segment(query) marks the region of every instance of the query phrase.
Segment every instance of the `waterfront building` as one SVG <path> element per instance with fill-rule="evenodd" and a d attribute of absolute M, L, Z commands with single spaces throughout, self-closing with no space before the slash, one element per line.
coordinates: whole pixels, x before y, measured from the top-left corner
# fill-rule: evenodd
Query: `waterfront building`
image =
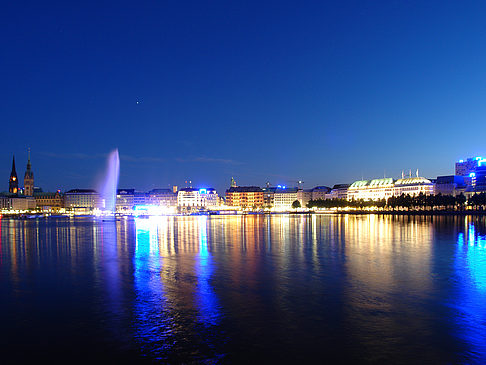
<path fill-rule="evenodd" d="M 274 198 L 275 192 L 277 189 L 277 187 L 270 187 L 268 183 L 267 185 L 264 189 L 263 187 L 262 189 L 264 196 L 264 207 L 269 209 L 273 207 L 274 205 Z"/>
<path fill-rule="evenodd" d="M 482 165 L 486 165 L 486 159 L 480 156 L 472 157 L 465 160 L 459 160 L 455 165 L 455 175 L 464 177 L 465 183 L 468 186 L 472 185 L 472 180 L 475 174 L 476 168 Z"/>
<path fill-rule="evenodd" d="M 252 186 L 234 186 L 234 181 L 232 178 L 232 186 L 228 189 L 227 189 L 225 194 L 226 198 L 226 205 L 228 206 L 235 207 L 257 209 L 262 208 L 264 204 L 264 195 L 263 191 L 260 187 Z"/>
<path fill-rule="evenodd" d="M 433 195 L 435 192 L 434 184 L 428 179 L 416 176 L 418 177 L 412 177 L 402 178 L 395 181 L 391 178 L 385 178 L 369 180 L 359 180 L 350 185 L 347 192 L 347 200 L 359 200 L 361 199 L 366 201 L 373 200 L 387 199 L 393 196 L 399 196 L 402 194 L 413 196 L 418 195 L 422 193 L 426 195 Z"/>
<path fill-rule="evenodd" d="M 14 194 L 18 194 L 19 192 L 18 183 L 18 179 L 15 166 L 15 156 L 13 156 L 12 164 L 12 168 L 9 180 L 9 193 Z"/>
<path fill-rule="evenodd" d="M 486 160 L 479 156 L 475 157 L 472 157 L 465 160 L 459 160 L 455 165 L 455 175 L 460 176 L 466 176 L 468 177 L 472 172 L 473 174 L 475 170 L 483 161 L 483 164 Z"/>
<path fill-rule="evenodd" d="M 301 207 L 306 207 L 306 206 L 310 200 L 313 200 L 313 190 L 315 189 L 299 189 L 298 192 L 297 197 L 301 204 Z M 320 198 L 323 199 L 325 198 Z"/>
<path fill-rule="evenodd" d="M 135 189 L 117 189 L 116 199 L 115 210 L 118 213 L 128 213 L 132 212 L 135 205 L 134 200 L 135 193 Z"/>
<path fill-rule="evenodd" d="M 74 189 L 66 192 L 64 196 L 64 204 L 65 208 L 74 211 L 82 213 L 88 213 L 99 207 L 100 201 L 99 193 L 94 190 L 90 189 Z"/>
<path fill-rule="evenodd" d="M 193 210 L 209 208 L 213 208 L 218 206 L 219 200 L 218 194 L 217 194 L 215 189 L 211 188 L 183 188 L 178 191 L 177 200 L 177 204 L 181 210 Z"/>
<path fill-rule="evenodd" d="M 36 208 L 40 210 L 47 211 L 58 211 L 64 207 L 63 197 L 60 191 L 54 192 L 34 192 L 34 196 Z"/>
<path fill-rule="evenodd" d="M 34 194 L 34 175 L 31 167 L 30 154 L 30 148 L 28 151 L 28 159 L 26 171 L 24 175 L 24 195 L 29 196 L 33 196 Z"/>
<path fill-rule="evenodd" d="M 0 195 L 0 209 L 4 210 L 15 211 L 25 211 L 32 210 L 36 208 L 35 199 L 32 197 L 25 196 L 12 193 L 4 193 Z"/>
<path fill-rule="evenodd" d="M 4 211 L 5 210 L 10 210 L 11 208 L 10 197 L 8 196 L 4 193 L 0 194 L 0 210 Z"/>
<path fill-rule="evenodd" d="M 329 193 L 325 195 L 325 199 L 346 199 L 347 197 L 347 193 L 350 186 L 350 184 L 335 184 Z"/>
<path fill-rule="evenodd" d="M 149 191 L 147 195 L 147 204 L 168 207 L 173 207 L 177 206 L 177 193 L 174 193 L 172 189 L 154 189 Z"/>
<path fill-rule="evenodd" d="M 288 210 L 292 209 L 292 203 L 298 199 L 298 188 L 277 187 L 274 193 L 273 206 L 274 210 L 281 211 Z"/>
<path fill-rule="evenodd" d="M 370 182 L 369 180 L 359 180 L 354 182 L 349 186 L 349 187 L 347 191 L 347 199 L 350 200 L 356 200 L 360 199 L 360 191 L 365 189 L 366 187 Z"/>
<path fill-rule="evenodd" d="M 148 202 L 148 194 L 144 192 L 135 191 L 133 196 L 133 200 L 134 206 L 146 205 Z"/>
<path fill-rule="evenodd" d="M 477 167 L 472 175 L 472 181 L 470 186 L 468 186 L 465 192 L 465 195 L 469 198 L 473 195 L 477 193 L 481 193 L 486 192 L 486 164 L 484 165 L 480 165 Z"/>
<path fill-rule="evenodd" d="M 455 196 L 465 192 L 466 187 L 465 178 L 464 176 L 450 175 L 448 176 L 438 176 L 434 183 L 435 185 L 435 194 L 450 195 Z"/>
<path fill-rule="evenodd" d="M 409 177 L 407 178 L 402 178 L 397 180 L 394 185 L 394 195 L 398 196 L 402 194 L 413 196 L 419 195 L 421 192 L 425 195 L 433 195 L 435 191 L 434 190 L 434 184 L 428 179 L 421 177 Z"/>
<path fill-rule="evenodd" d="M 394 195 L 394 180 L 391 178 L 381 178 L 383 179 L 364 180 L 360 180 L 355 182 L 348 188 L 347 197 L 348 200 L 361 200 L 359 199 L 368 200 L 374 200 L 387 199 Z"/>
<path fill-rule="evenodd" d="M 324 186 L 317 186 L 312 189 L 312 193 L 311 198 L 313 200 L 322 200 L 326 199 L 326 195 L 330 193 L 331 189 L 330 187 Z"/>

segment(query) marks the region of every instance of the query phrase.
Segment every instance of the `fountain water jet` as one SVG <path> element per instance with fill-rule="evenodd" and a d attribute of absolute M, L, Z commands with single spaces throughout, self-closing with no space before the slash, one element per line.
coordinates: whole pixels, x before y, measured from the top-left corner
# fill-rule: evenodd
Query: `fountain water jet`
<path fill-rule="evenodd" d="M 101 208 L 105 213 L 109 213 L 114 214 L 115 212 L 116 199 L 116 195 L 119 177 L 119 170 L 120 166 L 118 149 L 114 149 L 109 155 L 107 161 L 107 165 L 106 174 L 104 180 L 103 180 L 99 189 L 101 201 Z"/>

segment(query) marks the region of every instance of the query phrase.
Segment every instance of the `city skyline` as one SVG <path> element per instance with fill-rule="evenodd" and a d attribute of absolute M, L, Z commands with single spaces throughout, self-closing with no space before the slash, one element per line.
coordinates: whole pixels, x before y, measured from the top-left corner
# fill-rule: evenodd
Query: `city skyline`
<path fill-rule="evenodd" d="M 227 191 L 228 187 L 245 186 L 249 187 L 262 186 L 284 188 L 287 186 L 288 188 L 295 187 L 301 189 L 317 188 L 325 186 L 331 188 L 334 186 L 348 183 L 343 181 L 332 184 L 316 184 L 304 187 L 305 181 L 301 180 L 295 181 L 290 180 L 290 184 L 286 183 L 287 180 L 283 180 L 279 183 L 271 183 L 268 178 L 264 184 L 238 184 L 234 176 L 232 176 L 229 184 L 220 189 L 216 188 L 217 184 L 200 184 L 196 181 L 186 180 L 181 184 L 174 183 L 163 186 L 152 183 L 149 189 L 141 189 L 137 187 L 118 185 L 119 190 L 130 189 L 134 189 L 138 191 L 147 191 L 162 188 L 170 190 L 174 188 L 211 188 L 221 192 Z M 43 187 L 38 184 L 34 185 L 30 153 L 29 147 L 25 175 L 23 181 L 17 178 L 15 157 L 15 153 L 12 157 L 12 170 L 10 175 L 8 192 L 12 193 L 12 182 L 15 186 L 15 193 L 19 192 L 26 195 L 31 196 L 34 187 L 42 191 Z M 455 161 L 455 170 L 452 174 L 442 175 L 436 177 L 443 177 L 466 176 L 470 178 L 475 174 L 470 174 L 476 167 L 486 163 L 486 158 L 479 156 L 474 156 L 461 159 Z M 100 176 L 106 174 L 106 171 L 96 173 L 98 181 L 92 183 L 88 186 L 73 186 L 66 189 L 55 188 L 51 191 L 66 191 L 74 189 L 91 189 L 98 190 L 100 182 Z M 413 177 L 419 177 L 419 168 L 412 175 L 412 168 L 406 172 L 403 168 L 400 178 Z M 358 183 L 375 180 L 383 180 L 379 177 L 375 176 L 370 178 L 362 176 L 360 179 L 353 180 L 352 183 Z M 397 180 L 398 178 L 388 176 L 384 173 L 383 178 L 393 181 Z M 27 193 L 23 190 L 26 188 L 25 183 L 27 183 Z M 430 180 L 436 180 L 430 176 L 427 176 Z M 105 158 L 110 156 L 106 154 Z"/>
<path fill-rule="evenodd" d="M 486 4 L 430 1 L 401 3 L 379 2 L 371 5 L 356 2 L 294 4 L 290 2 L 230 4 L 226 2 L 170 4 L 121 2 L 115 6 L 88 2 L 76 7 L 60 6 L 6 4 L 0 16 L 2 33 L 11 35 L 2 41 L 4 56 L 0 61 L 4 86 L 0 92 L 0 115 L 6 136 L 0 155 L 0 176 L 8 175 L 13 152 L 24 165 L 28 147 L 32 148 L 37 183 L 49 190 L 92 185 L 104 166 L 104 156 L 115 147 L 120 149 L 122 167 L 119 185 L 144 190 L 189 181 L 222 189 L 232 175 L 243 185 L 305 181 L 306 186 L 346 182 L 385 175 L 398 177 L 402 170 L 419 169 L 427 176 L 447 175 L 453 170 L 446 161 L 455 161 L 466 156 L 486 155 L 483 145 L 486 74 L 483 67 L 486 56 L 484 12 Z"/>

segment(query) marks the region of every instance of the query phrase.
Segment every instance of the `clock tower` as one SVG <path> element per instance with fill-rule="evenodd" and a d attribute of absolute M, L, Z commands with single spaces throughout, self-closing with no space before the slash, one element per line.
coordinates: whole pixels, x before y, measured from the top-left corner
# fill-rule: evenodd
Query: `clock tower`
<path fill-rule="evenodd" d="M 34 184 L 34 176 L 31 168 L 30 155 L 30 148 L 28 151 L 28 157 L 27 168 L 24 177 L 24 195 L 29 196 L 33 196 Z"/>

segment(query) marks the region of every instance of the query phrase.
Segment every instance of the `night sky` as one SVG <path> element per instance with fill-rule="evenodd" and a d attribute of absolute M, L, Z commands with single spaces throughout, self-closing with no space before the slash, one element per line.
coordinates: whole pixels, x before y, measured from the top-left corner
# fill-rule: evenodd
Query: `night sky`
<path fill-rule="evenodd" d="M 120 186 L 143 190 L 175 184 L 183 187 L 185 179 L 197 186 L 213 186 L 223 193 L 233 175 L 240 185 L 291 184 L 304 179 L 306 188 L 377 177 L 399 177 L 401 170 L 420 169 L 420 174 L 429 178 L 453 173 L 456 159 L 486 154 L 486 1 L 361 1 L 278 1 L 183 1 L 43 2 L 3 1 L 0 13 L 0 112 L 1 128 L 0 161 L 1 191 L 7 190 L 13 152 L 22 182 L 29 146 L 32 150 L 32 162 L 36 185 L 48 190 L 92 187 L 103 170 L 107 153 L 118 146 L 121 158 Z"/>

